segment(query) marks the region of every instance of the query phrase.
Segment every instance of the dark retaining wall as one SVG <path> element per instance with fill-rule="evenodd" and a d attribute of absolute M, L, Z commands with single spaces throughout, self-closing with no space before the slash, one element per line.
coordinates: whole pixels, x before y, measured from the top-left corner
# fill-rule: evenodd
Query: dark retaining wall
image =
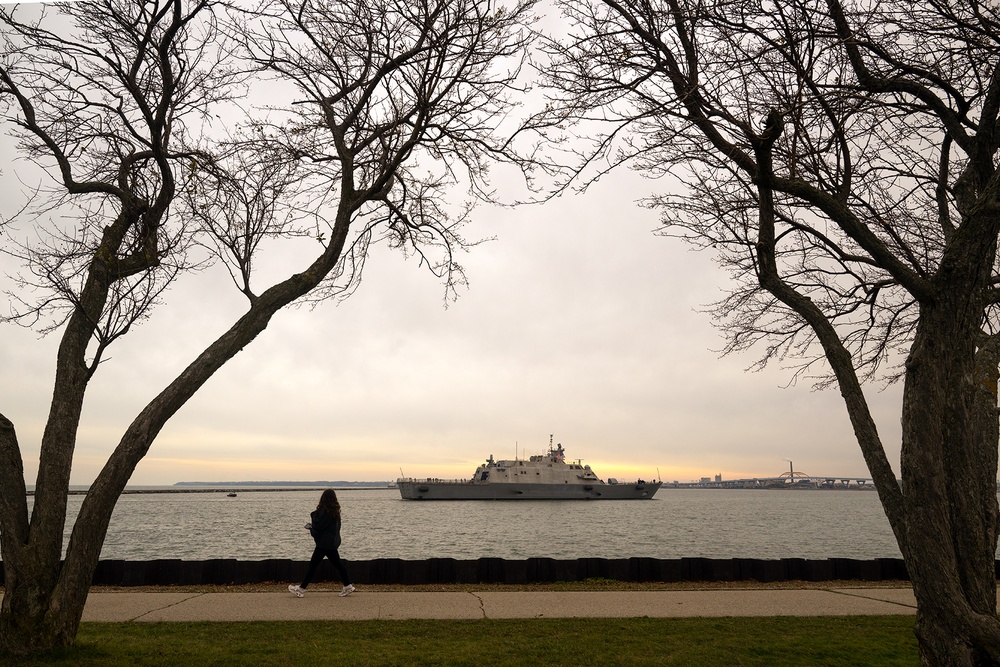
<path fill-rule="evenodd" d="M 779 560 L 694 558 L 664 559 L 635 557 L 619 559 L 585 558 L 570 560 L 535 558 L 520 560 L 485 558 L 470 560 L 435 558 L 424 560 L 380 559 L 346 562 L 354 584 L 521 584 L 578 581 L 595 578 L 631 582 L 703 582 L 756 580 L 760 582 L 856 580 L 870 581 L 910 579 L 902 559 L 861 560 L 841 558 L 814 560 L 792 558 Z M 234 585 L 267 582 L 295 582 L 301 580 L 309 563 L 284 559 L 249 561 L 222 559 L 196 561 L 165 559 L 146 561 L 101 560 L 92 581 L 94 585 L 124 586 L 173 585 Z M 335 576 L 329 562 L 324 560 L 316 579 L 330 582 Z M 0 578 L 4 566 L 0 562 Z"/>

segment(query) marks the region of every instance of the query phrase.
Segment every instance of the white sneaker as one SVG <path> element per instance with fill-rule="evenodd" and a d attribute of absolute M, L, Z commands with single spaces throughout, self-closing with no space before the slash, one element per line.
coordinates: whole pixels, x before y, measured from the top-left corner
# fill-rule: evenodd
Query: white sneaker
<path fill-rule="evenodd" d="M 288 591 L 298 598 L 304 597 L 305 590 L 298 585 L 288 585 Z"/>
<path fill-rule="evenodd" d="M 339 594 L 339 596 L 344 597 L 351 595 L 355 591 L 355 587 L 349 583 L 348 585 L 343 587 L 342 591 Z"/>

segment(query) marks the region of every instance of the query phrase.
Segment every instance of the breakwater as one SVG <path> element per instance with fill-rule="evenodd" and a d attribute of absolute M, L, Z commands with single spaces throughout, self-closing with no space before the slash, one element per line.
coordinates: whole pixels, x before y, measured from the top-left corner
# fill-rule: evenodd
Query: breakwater
<path fill-rule="evenodd" d="M 533 558 L 518 560 L 495 558 L 464 560 L 450 558 L 345 560 L 354 582 L 362 584 L 430 585 L 437 584 L 531 584 L 580 581 L 598 579 L 628 582 L 756 582 L 860 580 L 864 581 L 909 580 L 903 559 L 883 558 L 868 560 L 833 558 L 821 560 L 792 558 L 774 560 L 693 558 L 666 559 L 633 557 L 620 559 L 592 558 L 563 559 Z M 92 584 L 104 586 L 239 585 L 273 582 L 298 582 L 305 573 L 308 562 L 288 559 L 248 561 L 234 559 L 184 560 L 175 558 L 142 561 L 101 560 Z M 328 561 L 323 560 L 316 581 L 335 581 L 336 577 Z"/>

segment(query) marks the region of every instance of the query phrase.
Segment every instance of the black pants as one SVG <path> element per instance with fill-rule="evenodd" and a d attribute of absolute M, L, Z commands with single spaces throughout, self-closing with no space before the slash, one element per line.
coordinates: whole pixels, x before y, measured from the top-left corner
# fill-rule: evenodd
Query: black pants
<path fill-rule="evenodd" d="M 351 583 L 346 567 L 340 558 L 337 549 L 325 549 L 318 546 L 314 550 L 305 577 L 300 585 L 304 590 L 312 579 L 320 563 L 324 557 L 329 558 L 337 572 L 344 587 Z"/>

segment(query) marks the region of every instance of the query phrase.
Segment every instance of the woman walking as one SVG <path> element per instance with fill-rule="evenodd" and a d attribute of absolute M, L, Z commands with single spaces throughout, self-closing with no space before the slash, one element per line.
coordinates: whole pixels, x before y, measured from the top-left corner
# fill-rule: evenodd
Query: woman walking
<path fill-rule="evenodd" d="M 340 577 L 343 587 L 339 595 L 343 597 L 351 594 L 355 589 L 351 582 L 346 568 L 339 556 L 338 550 L 341 543 L 341 509 L 335 491 L 327 488 L 322 494 L 316 510 L 311 513 L 311 522 L 305 526 L 309 530 L 316 544 L 305 577 L 299 585 L 289 585 L 288 590 L 297 597 L 303 597 L 306 589 L 315 574 L 317 568 L 324 557 L 329 558 Z"/>

